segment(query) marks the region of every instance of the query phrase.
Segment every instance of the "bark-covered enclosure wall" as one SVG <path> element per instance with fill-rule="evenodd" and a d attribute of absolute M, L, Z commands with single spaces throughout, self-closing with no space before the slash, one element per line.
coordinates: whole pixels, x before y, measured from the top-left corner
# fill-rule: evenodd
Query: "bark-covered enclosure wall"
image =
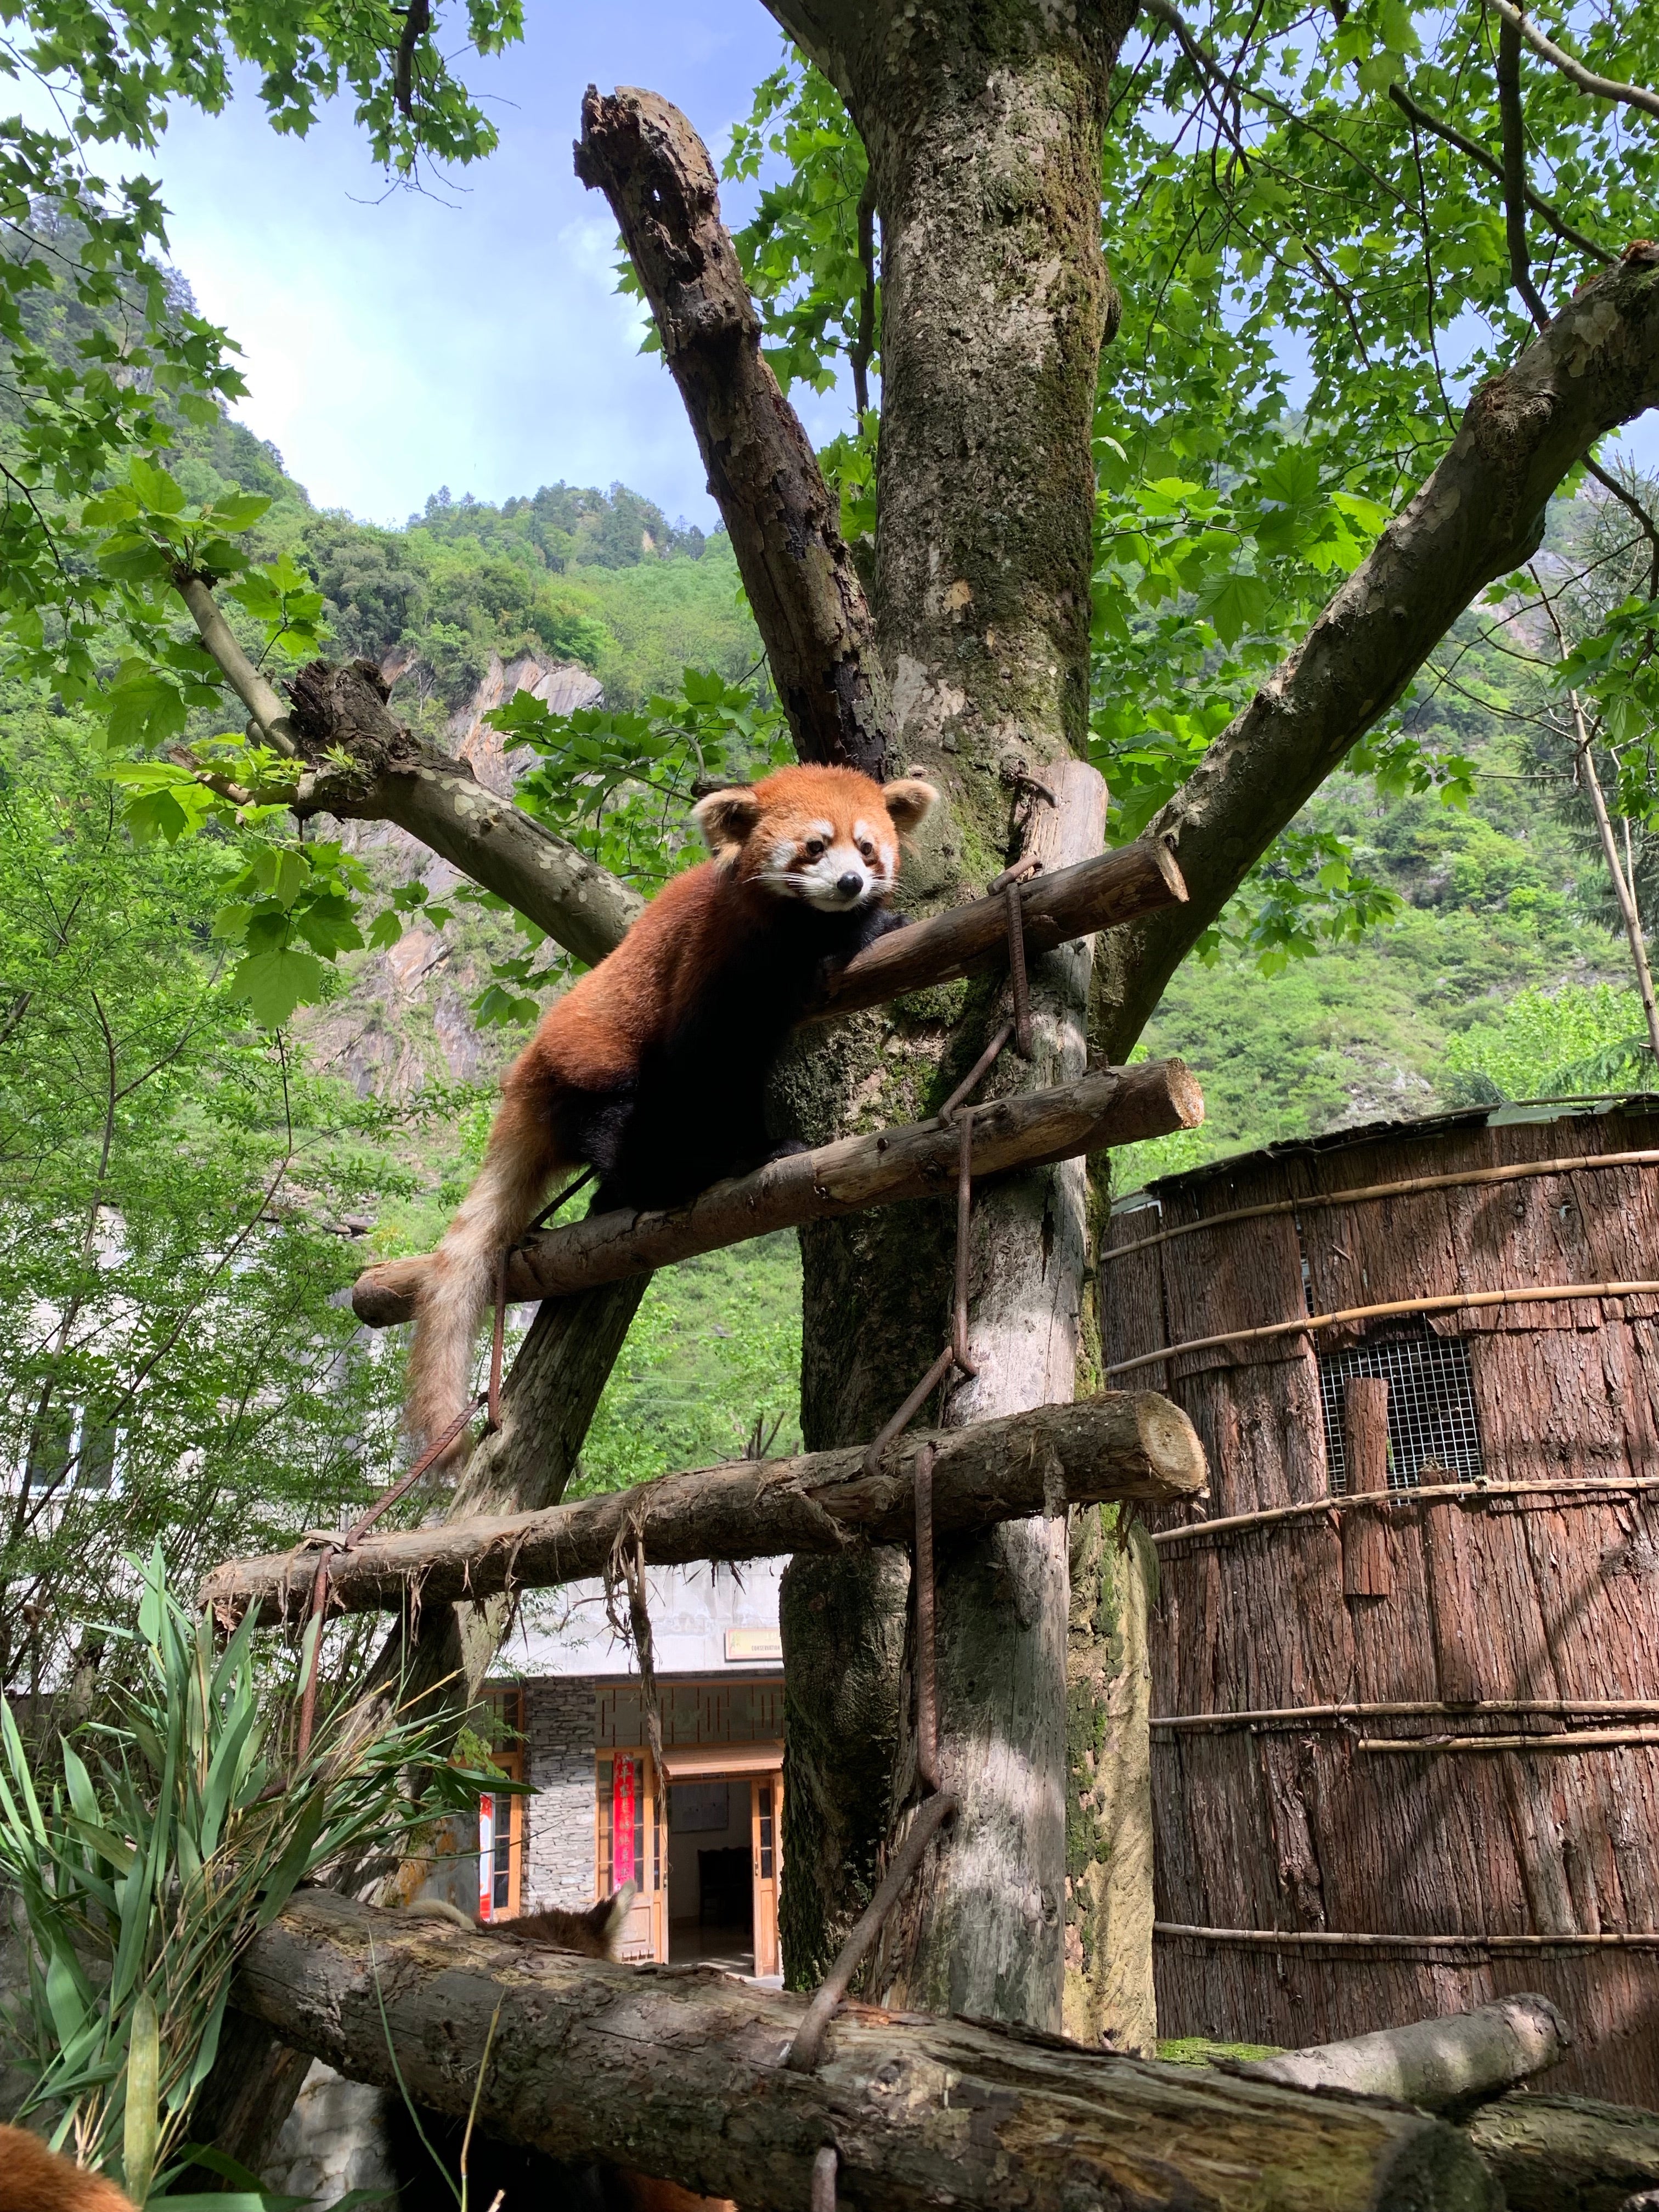
<path fill-rule="evenodd" d="M 1383 1480 L 1381 1428 L 1368 1469 L 1364 1420 L 1381 1396 L 1345 1390 L 1358 1371 L 1389 1378 L 1388 1486 L 1461 1486 L 1461 1496 L 1272 1520 L 1209 1535 L 1171 1534 L 1193 1511 L 1164 1513 L 1152 1642 L 1159 2031 L 1308 2045 L 1537 1988 L 1565 2010 L 1579 2039 L 1559 2087 L 1659 2106 L 1659 1491 L 1639 1486 L 1659 1477 L 1659 1297 L 1648 1294 L 1413 1316 L 1190 1352 L 1122 1378 L 1165 1390 L 1193 1419 L 1211 1459 L 1210 1517 L 1257 1513 Z M 1155 1201 L 1115 1215 L 1101 1271 L 1103 1334 L 1108 1363 L 1233 1329 L 1400 1299 L 1659 1278 L 1659 1167 L 1589 1165 L 1599 1155 L 1659 1148 L 1659 1109 L 1633 1102 L 1619 1110 L 1553 1118 L 1482 1112 L 1275 1150 L 1158 1185 Z M 1557 1171 L 1325 1206 L 1319 1195 L 1550 1161 L 1572 1162 Z M 1486 1485 L 1630 1478 L 1630 1489 L 1482 1496 Z M 1290 1199 L 1297 1207 L 1145 1244 L 1183 1224 Z M 1540 1747 L 1470 1748 L 1489 1736 L 1538 1738 Z M 1311 1942 L 1249 1942 L 1241 1931 L 1296 1931 Z M 1506 1950 L 1503 1936 L 1570 1939 Z"/>

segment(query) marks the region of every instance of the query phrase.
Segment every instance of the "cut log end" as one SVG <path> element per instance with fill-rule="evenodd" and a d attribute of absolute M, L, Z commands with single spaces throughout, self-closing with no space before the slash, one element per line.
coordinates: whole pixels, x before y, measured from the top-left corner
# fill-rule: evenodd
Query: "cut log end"
<path fill-rule="evenodd" d="M 1205 1451 L 1195 1428 L 1184 1411 L 1161 1395 L 1149 1391 L 1131 1394 L 1134 1418 L 1147 1465 L 1170 1489 L 1194 1498 L 1206 1487 L 1208 1469 Z"/>

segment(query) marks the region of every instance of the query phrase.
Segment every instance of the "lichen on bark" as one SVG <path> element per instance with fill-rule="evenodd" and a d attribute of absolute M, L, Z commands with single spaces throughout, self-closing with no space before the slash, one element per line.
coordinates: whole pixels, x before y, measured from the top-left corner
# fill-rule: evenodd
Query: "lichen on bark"
<path fill-rule="evenodd" d="M 1156 1590 L 1157 1559 L 1144 1525 L 1121 1506 L 1083 1508 L 1072 1515 L 1070 1553 L 1071 1600 L 1066 1659 L 1067 1710 L 1066 1881 L 1063 2032 L 1080 2042 L 1147 2056 L 1156 2055 L 1156 2011 L 1152 1978 L 1153 1849 L 1148 1719 L 1151 1677 L 1147 1644 L 1149 1601 Z"/>

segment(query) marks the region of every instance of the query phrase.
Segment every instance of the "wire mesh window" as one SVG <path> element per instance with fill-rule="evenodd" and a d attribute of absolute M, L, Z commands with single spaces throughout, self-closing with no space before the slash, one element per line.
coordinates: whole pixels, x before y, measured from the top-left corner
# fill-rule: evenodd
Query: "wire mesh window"
<path fill-rule="evenodd" d="M 1343 1408 L 1343 1386 L 1352 1376 L 1379 1376 L 1389 1382 L 1389 1486 L 1395 1489 L 1480 1479 L 1484 1470 L 1467 1340 L 1425 1334 L 1421 1336 L 1369 1344 L 1322 1357 L 1319 1361 L 1329 1489 L 1338 1494 L 1347 1488 L 1347 1466 Z"/>

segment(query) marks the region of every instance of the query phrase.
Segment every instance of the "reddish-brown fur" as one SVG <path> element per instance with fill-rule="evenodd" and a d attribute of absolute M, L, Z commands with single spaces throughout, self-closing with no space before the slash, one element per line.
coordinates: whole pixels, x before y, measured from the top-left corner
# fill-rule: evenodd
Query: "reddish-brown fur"
<path fill-rule="evenodd" d="M 134 2212 L 130 2200 L 117 2185 L 100 2174 L 77 2166 L 70 2159 L 53 2153 L 37 2136 L 20 2127 L 0 2124 L 0 2212 Z M 673 2208 L 661 2206 L 655 2212 L 673 2212 Z"/>
<path fill-rule="evenodd" d="M 695 812 L 714 857 L 668 883 L 615 951 L 551 1006 L 510 1072 L 479 1175 L 433 1259 L 381 1268 L 381 1281 L 415 1291 L 418 1314 L 411 1358 L 410 1425 L 431 1445 L 455 1423 L 467 1401 L 473 1341 L 502 1250 L 524 1231 L 556 1176 L 586 1161 L 601 1169 L 596 1205 L 674 1205 L 722 1176 L 746 1170 L 768 1156 L 762 1103 L 765 1078 L 826 959 L 848 957 L 893 922 L 883 909 L 897 871 L 900 836 L 921 820 L 936 794 L 912 779 L 882 787 L 849 769 L 802 767 L 703 799 Z"/>

